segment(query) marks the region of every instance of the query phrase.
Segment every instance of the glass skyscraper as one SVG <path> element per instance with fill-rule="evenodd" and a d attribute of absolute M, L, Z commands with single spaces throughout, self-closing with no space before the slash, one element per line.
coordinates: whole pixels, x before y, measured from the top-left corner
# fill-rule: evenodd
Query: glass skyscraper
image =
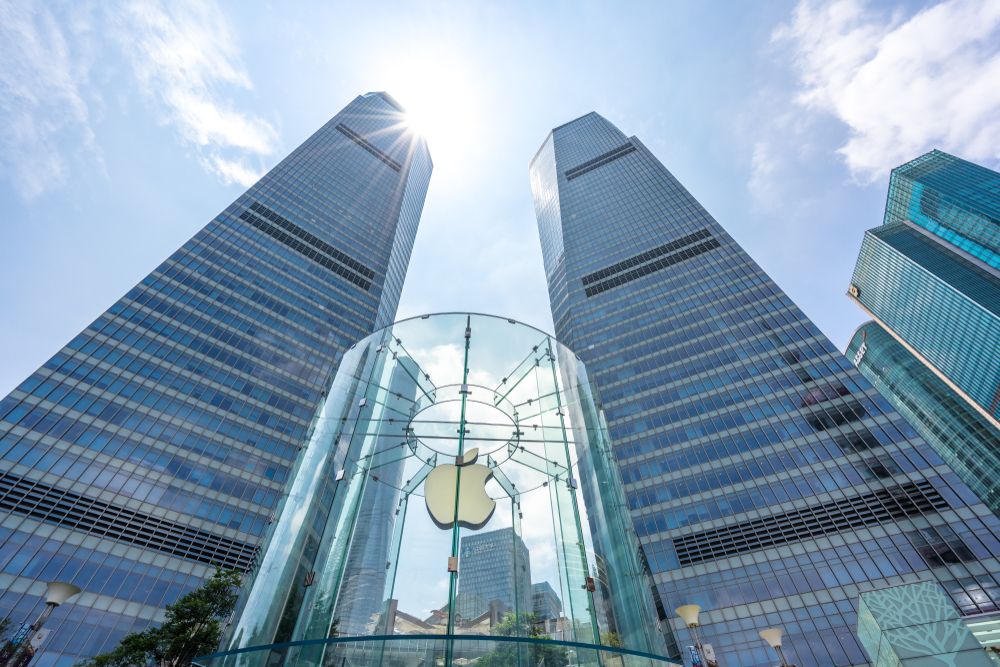
<path fill-rule="evenodd" d="M 936 375 L 879 325 L 875 322 L 868 322 L 857 329 L 848 346 L 847 355 L 863 374 L 915 428 L 921 435 L 996 514 L 1000 515 L 1000 431 L 974 410 Z"/>
<path fill-rule="evenodd" d="M 432 169 L 428 148 L 406 125 L 402 108 L 386 93 L 369 93 L 356 98 L 6 397 L 0 409 L 0 617 L 32 621 L 44 604 L 45 581 L 67 581 L 84 589 L 71 603 L 58 608 L 45 626 L 53 632 L 41 648 L 41 664 L 72 664 L 76 658 L 111 649 L 123 635 L 162 619 L 162 607 L 199 585 L 217 567 L 249 569 L 329 380 L 347 346 L 393 320 Z"/>
<path fill-rule="evenodd" d="M 798 665 L 839 666 L 868 664 L 855 633 L 859 592 L 920 580 L 940 581 L 964 614 L 996 611 L 1000 602 L 1000 521 L 635 136 L 630 138 L 598 114 L 591 113 L 552 130 L 532 161 L 530 173 L 556 335 L 579 353 L 597 385 L 635 524 L 666 610 L 685 604 L 701 604 L 701 635 L 726 667 L 774 665 L 774 657 L 757 632 L 772 625 L 785 628 L 785 655 Z M 691 645 L 691 635 L 676 618 L 670 621 L 681 646 Z"/>
<path fill-rule="evenodd" d="M 457 612 L 467 621 L 490 611 L 491 603 L 500 602 L 500 615 L 508 611 L 533 609 L 533 602 L 529 552 L 520 535 L 516 534 L 512 528 L 504 528 L 493 531 L 462 535 L 460 546 L 461 569 L 456 600 Z"/>
<path fill-rule="evenodd" d="M 1000 269 L 1000 174 L 936 150 L 892 170 L 884 223 L 866 232 L 849 290 L 850 296 L 893 336 L 996 428 L 1000 428 Z"/>
<path fill-rule="evenodd" d="M 866 232 L 848 295 L 877 320 L 859 327 L 846 352 L 862 372 L 913 425 L 927 441 L 994 510 L 1000 512 L 1000 338 L 1000 174 L 939 151 L 933 151 L 892 170 L 883 225 Z"/>
<path fill-rule="evenodd" d="M 540 622 L 551 620 L 557 620 L 561 612 L 561 602 L 558 595 L 547 580 L 537 583 L 533 583 L 531 588 L 532 594 L 532 610 L 535 615 L 535 621 Z"/>

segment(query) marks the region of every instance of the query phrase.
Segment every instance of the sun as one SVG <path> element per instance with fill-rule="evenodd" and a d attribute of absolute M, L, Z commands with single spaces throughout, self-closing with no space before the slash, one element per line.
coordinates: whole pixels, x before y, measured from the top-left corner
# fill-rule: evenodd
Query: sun
<path fill-rule="evenodd" d="M 426 54 L 418 59 L 404 59 L 394 64 L 392 68 L 383 70 L 383 89 L 393 96 L 406 110 L 406 123 L 411 131 L 425 138 L 437 171 L 444 165 L 460 166 L 467 157 L 469 148 L 483 130 L 480 126 L 483 118 L 482 92 L 472 72 L 452 53 Z"/>

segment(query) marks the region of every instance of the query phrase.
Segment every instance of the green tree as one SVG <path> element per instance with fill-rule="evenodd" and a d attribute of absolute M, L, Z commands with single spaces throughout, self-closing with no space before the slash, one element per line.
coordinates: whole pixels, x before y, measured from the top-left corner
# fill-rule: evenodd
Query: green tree
<path fill-rule="evenodd" d="M 83 664 L 89 667 L 131 667 L 155 665 L 159 667 L 182 667 L 190 665 L 193 658 L 214 651 L 219 643 L 221 632 L 221 621 L 233 611 L 237 598 L 241 575 L 233 571 L 218 570 L 201 587 L 185 595 L 166 609 L 166 621 L 160 626 L 127 635 L 113 651 L 96 656 Z"/>
<path fill-rule="evenodd" d="M 614 648 L 622 648 L 623 644 L 618 633 L 613 631 L 608 631 L 600 634 L 602 644 Z"/>
<path fill-rule="evenodd" d="M 497 642 L 495 648 L 485 654 L 476 661 L 476 667 L 517 667 L 520 654 L 522 667 L 565 667 L 569 661 L 566 649 L 558 645 L 534 643 Z M 527 613 L 516 616 L 508 612 L 498 624 L 491 629 L 491 634 L 497 636 L 514 636 L 535 639 L 551 639 L 548 635 L 539 632 L 534 613 Z"/>

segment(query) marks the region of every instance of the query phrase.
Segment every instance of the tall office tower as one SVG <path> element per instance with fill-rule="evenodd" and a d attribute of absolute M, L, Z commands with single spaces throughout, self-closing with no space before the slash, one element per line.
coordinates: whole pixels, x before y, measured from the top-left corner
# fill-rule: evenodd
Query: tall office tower
<path fill-rule="evenodd" d="M 522 539 L 510 527 L 492 531 L 463 535 L 460 544 L 460 560 L 462 567 L 460 571 L 456 604 L 458 613 L 466 620 L 475 618 L 490 610 L 490 604 L 496 601 L 502 603 L 503 612 L 528 613 L 532 612 L 532 591 L 529 556 L 528 550 Z"/>
<path fill-rule="evenodd" d="M 726 667 L 773 665 L 774 657 L 757 632 L 771 625 L 784 627 L 786 656 L 798 665 L 835 666 L 868 664 L 855 634 L 858 592 L 921 579 L 940 581 L 965 614 L 997 610 L 1000 599 L 1000 522 L 639 140 L 628 136 L 593 112 L 553 130 L 531 162 L 531 181 L 557 337 L 577 350 L 597 384 L 633 516 L 665 608 L 701 604 L 700 633 Z M 671 627 L 683 647 L 691 644 L 691 633 L 674 617 Z"/>
<path fill-rule="evenodd" d="M 325 387 L 346 346 L 393 319 L 432 168 L 426 144 L 407 129 L 401 107 L 384 92 L 360 95 L 214 219 L 0 403 L 0 617 L 33 620 L 44 604 L 45 581 L 68 581 L 84 592 L 57 609 L 45 626 L 52 632 L 40 649 L 49 659 L 87 656 L 112 648 L 123 635 L 161 619 L 163 606 L 196 587 L 218 566 L 243 570 L 249 568 Z"/>
<path fill-rule="evenodd" d="M 1000 515 L 1000 431 L 969 406 L 961 397 L 876 322 L 869 322 L 858 328 L 848 345 L 847 355 L 864 375 L 897 410 L 996 514 Z"/>
<path fill-rule="evenodd" d="M 548 581 L 541 582 L 532 584 L 532 610 L 535 615 L 536 621 L 554 620 L 560 618 L 562 605 L 559 596 Z"/>
<path fill-rule="evenodd" d="M 883 224 L 866 232 L 848 293 L 879 324 L 996 428 L 1000 428 L 1000 289 L 1000 177 L 998 173 L 935 150 L 893 170 Z"/>

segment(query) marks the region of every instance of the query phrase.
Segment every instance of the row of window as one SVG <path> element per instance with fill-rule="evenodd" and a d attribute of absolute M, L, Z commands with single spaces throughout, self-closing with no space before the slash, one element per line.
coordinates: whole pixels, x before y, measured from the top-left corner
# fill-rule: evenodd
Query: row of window
<path fill-rule="evenodd" d="M 700 532 L 676 537 L 672 539 L 679 563 L 683 566 L 798 540 L 822 536 L 848 529 L 945 509 L 948 505 L 931 484 L 925 481 L 918 483 L 909 483 L 815 506 Z"/>
<path fill-rule="evenodd" d="M 41 473 L 57 474 L 82 483 L 95 485 L 100 489 L 179 512 L 223 526 L 252 534 L 260 534 L 267 522 L 266 516 L 249 508 L 262 509 L 258 506 L 229 499 L 220 501 L 207 498 L 204 490 L 186 490 L 178 483 L 162 483 L 148 476 L 148 470 L 123 470 L 120 461 L 112 460 L 104 462 L 90 458 L 92 454 L 65 450 L 58 447 L 47 447 L 24 437 L 9 446 L 10 436 L 0 439 L 0 450 L 4 459 L 10 460 Z"/>
<path fill-rule="evenodd" d="M 125 353 L 120 346 L 101 358 L 104 363 L 112 365 L 110 370 L 80 359 L 93 359 L 94 355 L 80 354 L 47 377 L 37 374 L 37 379 L 22 384 L 20 388 L 35 386 L 29 391 L 34 396 L 56 402 L 70 389 L 65 383 L 67 378 L 78 381 L 74 387 L 87 392 L 87 385 L 111 392 L 118 397 L 124 393 L 130 397 L 135 391 L 124 392 L 125 388 L 134 389 L 137 383 L 149 390 L 142 404 L 169 413 L 177 411 L 178 401 L 168 395 L 169 390 L 176 391 L 183 403 L 196 406 L 200 403 L 207 407 L 220 410 L 228 414 L 287 435 L 300 434 L 308 422 L 304 419 L 293 421 L 279 416 L 272 410 L 259 407 L 239 396 L 233 396 L 211 384 L 196 382 L 189 375 L 167 370 Z"/>
<path fill-rule="evenodd" d="M 638 266 L 650 260 L 691 244 L 697 241 L 711 237 L 711 233 L 705 228 L 649 250 L 595 272 L 586 275 L 581 279 L 584 285 L 598 281 L 630 268 Z"/>
<path fill-rule="evenodd" d="M 726 494 L 712 494 L 700 501 L 666 508 L 647 515 L 640 515 L 632 518 L 637 535 L 644 536 L 659 533 L 685 526 L 753 510 L 765 511 L 781 503 L 808 497 L 821 493 L 833 491 L 864 482 L 852 467 L 837 471 L 808 469 L 801 475 L 788 479 L 787 483 L 766 485 L 745 489 L 738 489 Z M 918 469 L 923 469 L 940 463 L 940 458 L 925 445 L 918 453 L 915 449 L 907 449 L 908 456 L 919 461 Z"/>
<path fill-rule="evenodd" d="M 181 282 L 167 276 L 154 273 L 143 279 L 138 286 L 126 294 L 125 298 L 151 308 L 150 300 L 190 310 L 215 321 L 224 323 L 236 330 L 252 337 L 260 344 L 276 347 L 281 351 L 300 357 L 314 365 L 322 365 L 327 357 L 316 352 L 328 350 L 330 341 L 321 339 L 299 326 L 291 326 L 285 319 L 273 316 L 267 311 L 224 292 L 218 287 L 190 276 L 189 280 Z M 274 335 L 280 331 L 282 346 L 274 346 Z"/>
<path fill-rule="evenodd" d="M 108 313 L 113 316 L 119 316 L 134 326 L 148 329 L 158 334 L 179 336 L 178 342 L 187 346 L 192 338 L 213 339 L 258 361 L 268 363 L 302 379 L 308 384 L 322 374 L 318 367 L 329 362 L 313 350 L 301 351 L 290 341 L 281 348 L 269 339 L 265 342 L 258 340 L 270 338 L 252 322 L 228 314 L 213 306 L 202 310 L 188 309 L 148 293 L 138 295 L 134 300 L 128 295 L 109 309 Z M 156 315 L 150 315 L 143 311 L 143 306 Z"/>
<path fill-rule="evenodd" d="M 362 136 L 349 128 L 342 123 L 335 125 L 335 129 L 349 138 L 360 146 L 369 153 L 397 172 L 401 171 L 402 167 L 399 163 L 370 142 Z"/>
<path fill-rule="evenodd" d="M 146 468 L 141 475 L 152 471 L 169 473 L 177 482 L 193 484 L 241 500 L 270 508 L 275 507 L 280 497 L 280 485 L 245 475 L 235 476 L 221 471 L 216 467 L 201 464 L 182 457 L 159 441 L 154 444 L 143 444 L 137 439 L 103 434 L 94 438 L 79 438 L 75 441 L 69 440 L 66 435 L 80 435 L 86 432 L 86 427 L 81 423 L 73 430 L 74 417 L 66 416 L 47 431 L 38 432 L 47 426 L 50 420 L 43 419 L 32 428 L 39 436 L 17 442 L 17 437 L 9 434 L 0 438 L 0 457 L 15 463 L 29 464 L 38 471 L 62 474 L 74 469 L 76 480 L 88 474 L 86 470 L 94 465 L 89 458 L 73 452 L 73 448 L 62 443 L 69 442 L 118 459 L 117 465 L 127 461 Z M 34 440 L 43 435 L 62 438 L 62 442 L 48 449 Z M 169 485 L 184 495 L 189 495 L 181 484 L 171 481 Z M 284 467 L 272 476 L 276 479 L 285 479 L 288 469 Z M 183 512 L 190 503 L 184 502 L 173 508 Z M 202 518 L 221 516 L 221 512 L 202 514 Z M 205 491 L 199 491 L 198 498 Z"/>
<path fill-rule="evenodd" d="M 0 571 L 12 575 L 47 581 L 72 581 L 88 592 L 136 602 L 156 607 L 172 602 L 175 595 L 186 593 L 200 584 L 200 577 L 193 574 L 146 563 L 58 540 L 0 527 Z"/>
<path fill-rule="evenodd" d="M 283 216 L 259 202 L 250 203 L 250 209 L 261 216 L 266 218 L 311 245 L 367 278 L 374 279 L 376 275 L 374 271 L 367 266 L 344 253 L 328 243 L 306 231 Z"/>
<path fill-rule="evenodd" d="M 374 313 L 380 301 L 371 293 L 345 288 L 344 282 L 310 262 L 302 262 L 299 254 L 285 247 L 271 243 L 256 233 L 245 234 L 246 226 L 238 224 L 235 217 L 212 221 L 209 226 L 210 232 L 196 235 L 188 252 L 175 254 L 169 261 L 184 267 L 194 275 L 210 277 L 217 271 L 224 271 L 238 279 L 252 278 L 255 285 L 259 285 L 282 302 L 296 306 L 299 310 L 295 320 L 305 323 L 312 317 L 348 333 L 340 336 L 356 340 L 368 332 L 358 325 Z"/>
<path fill-rule="evenodd" d="M 262 232 L 281 242 L 334 273 L 366 291 L 370 289 L 372 285 L 371 281 L 346 268 L 323 253 L 313 249 L 310 244 L 301 241 L 249 211 L 245 211 L 240 214 L 240 218 Z"/>
<path fill-rule="evenodd" d="M 585 288 L 585 295 L 590 297 L 641 278 L 719 247 L 721 245 L 715 238 L 690 247 L 671 255 L 664 257 L 627 272 L 623 273 L 591 286 Z"/>
<path fill-rule="evenodd" d="M 633 510 L 725 487 L 748 482 L 763 477 L 786 474 L 791 482 L 791 474 L 801 468 L 843 458 L 846 452 L 829 441 L 815 441 L 793 448 L 782 448 L 763 457 L 750 460 L 741 460 L 729 465 L 690 471 L 673 479 L 657 479 L 652 485 L 629 489 L 629 507 Z M 876 457 L 870 457 L 854 464 L 847 462 L 829 468 L 829 474 L 843 479 L 853 485 L 861 483 L 862 479 L 887 478 L 900 471 L 901 467 L 887 454 Z M 639 472 L 645 478 L 663 475 L 655 470 Z M 646 467 L 632 465 L 633 470 Z M 855 472 L 861 472 L 861 478 Z"/>
<path fill-rule="evenodd" d="M 90 534 L 149 548 L 216 566 L 244 570 L 248 568 L 255 551 L 253 545 L 217 535 L 209 532 L 87 497 L 35 481 L 8 474 L 0 474 L 0 508 Z"/>
<path fill-rule="evenodd" d="M 568 181 L 591 171 L 631 153 L 636 150 L 635 146 L 630 142 L 627 143 L 576 166 L 565 171 L 565 176 Z"/>

